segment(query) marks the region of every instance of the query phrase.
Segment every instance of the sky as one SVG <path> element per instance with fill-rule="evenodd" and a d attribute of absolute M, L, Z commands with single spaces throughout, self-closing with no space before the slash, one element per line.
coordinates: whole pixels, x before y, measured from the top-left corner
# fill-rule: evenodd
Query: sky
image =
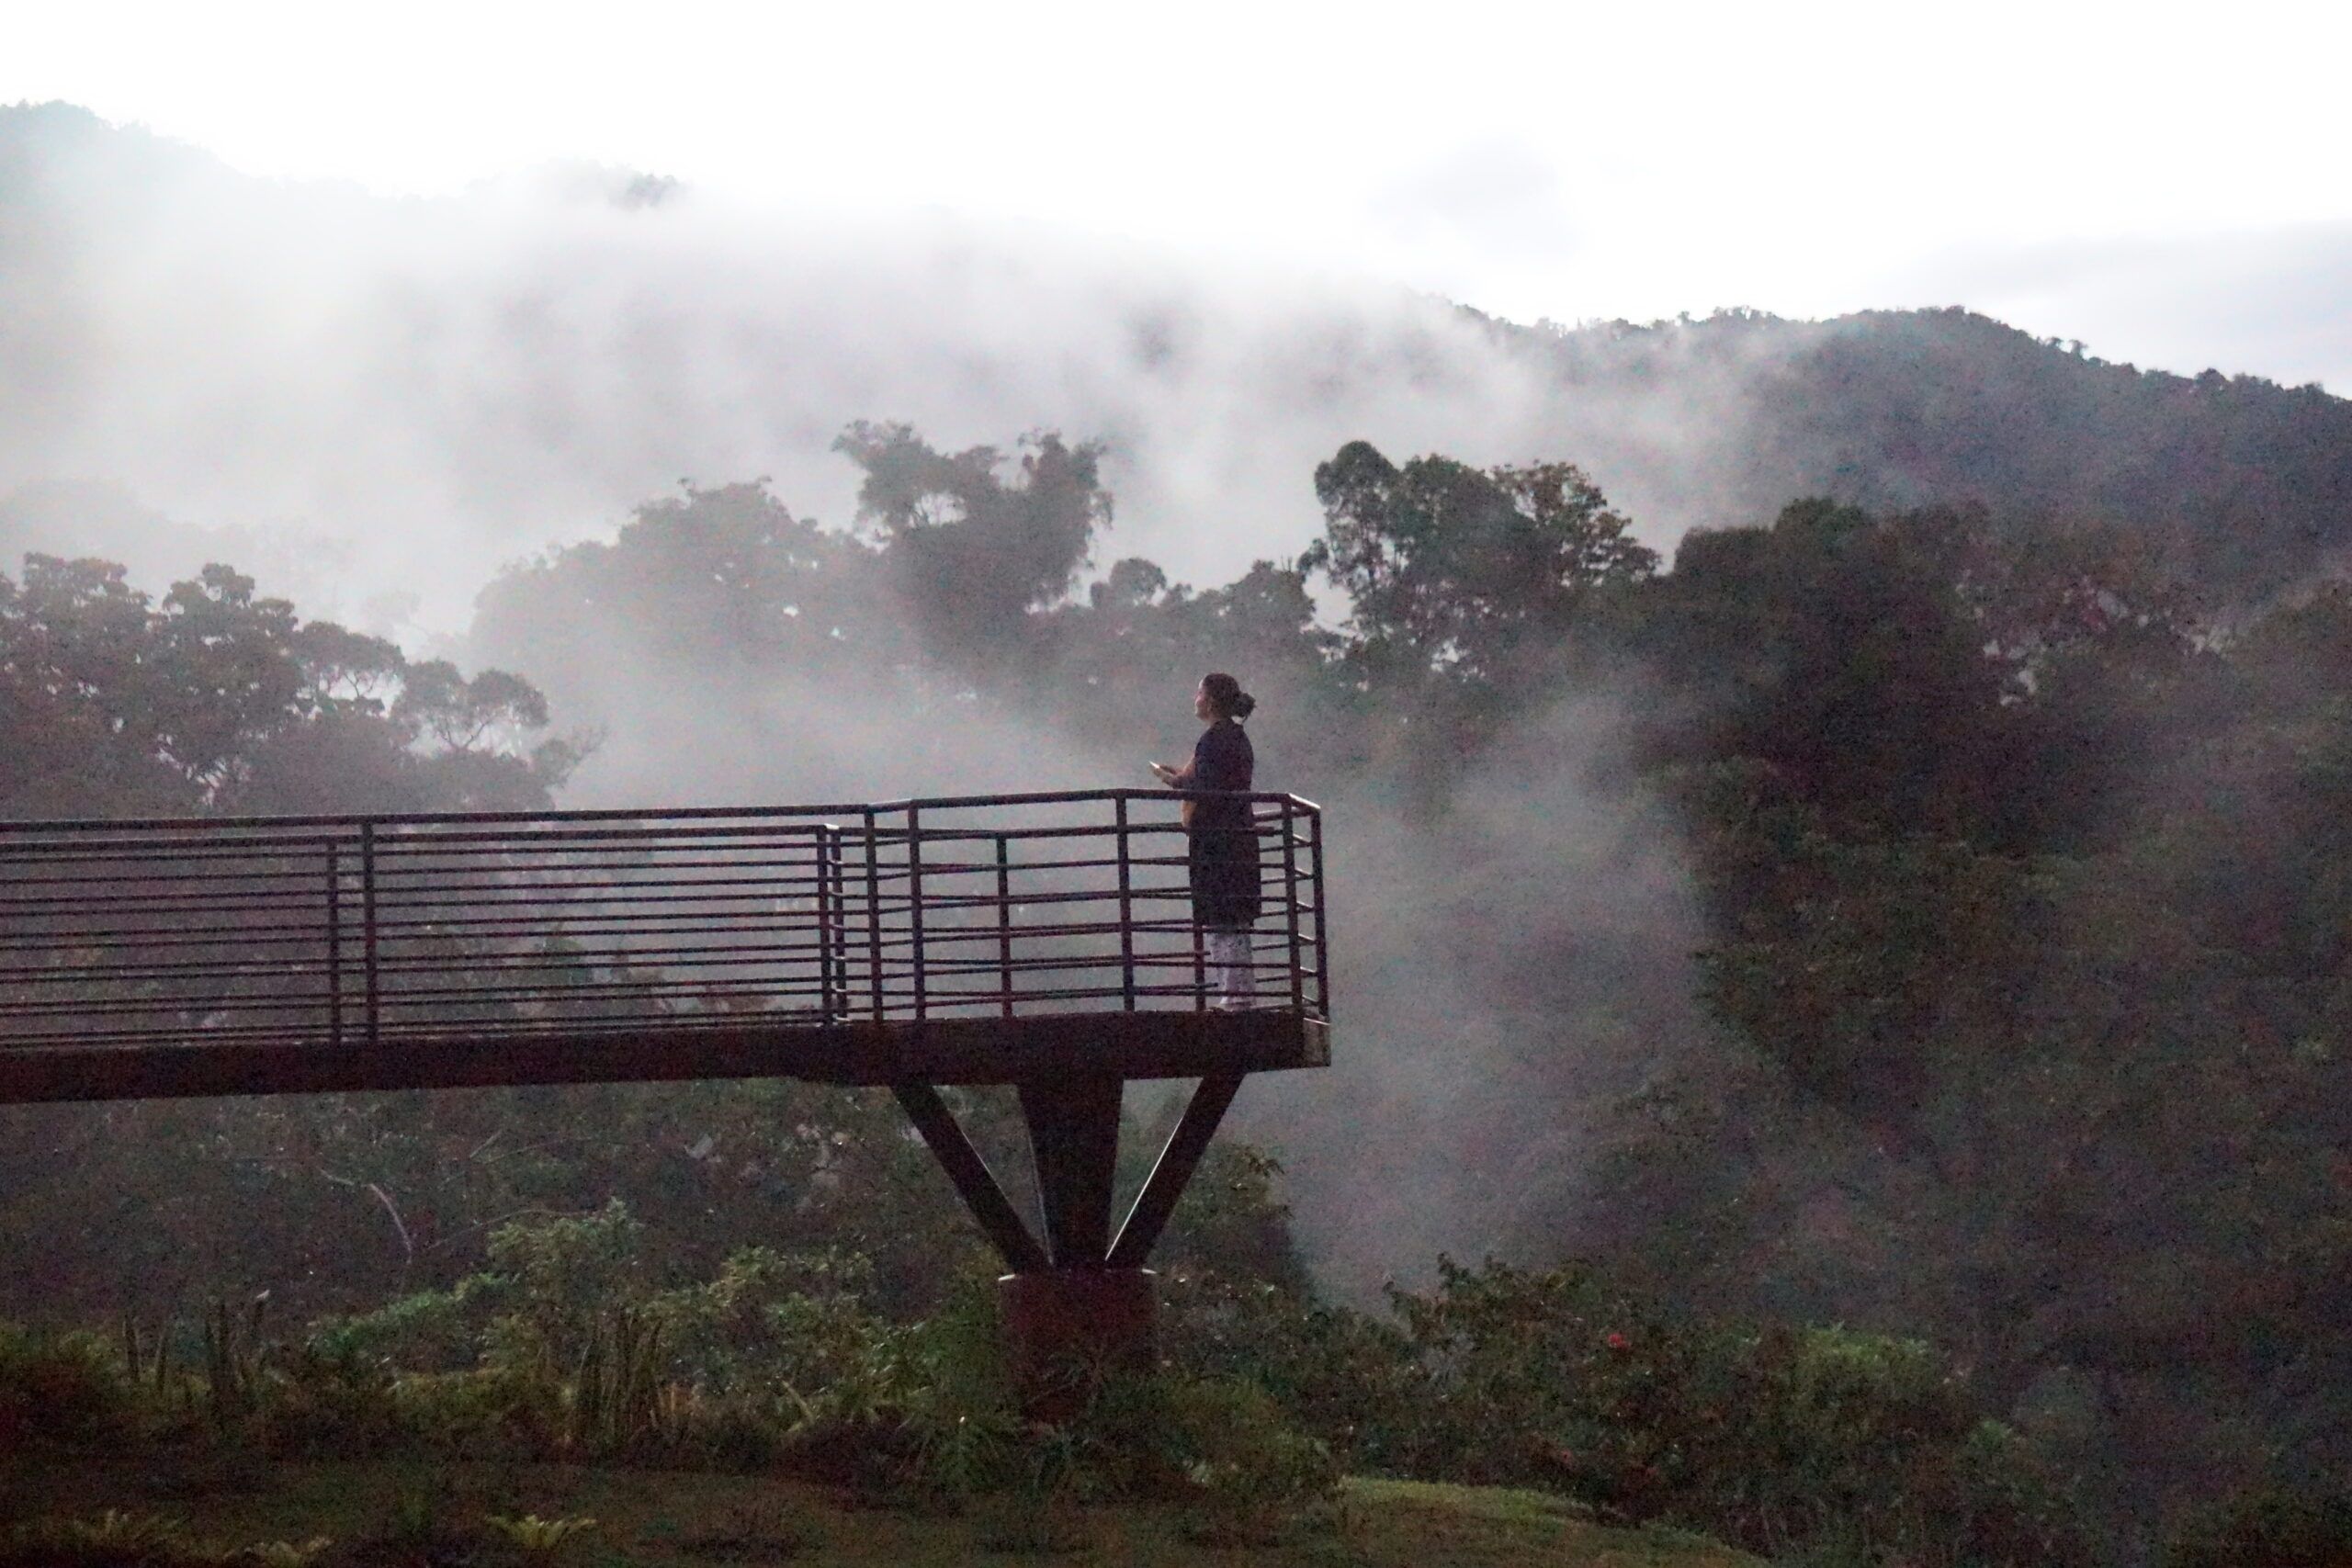
<path fill-rule="evenodd" d="M 439 195 L 555 161 L 584 160 L 673 176 L 701 190 L 805 217 L 954 213 L 1151 252 L 1403 283 L 1518 320 L 1654 319 L 1737 305 L 1808 317 L 1868 308 L 1962 303 L 2113 359 L 2190 372 L 2211 366 L 2352 391 L 2352 186 L 2340 168 L 2352 131 L 2335 74 L 2352 48 L 2352 7 L 2303 5 L 1193 5 L 1178 9 L 1089 4 L 526 6 L 478 3 L 379 6 L 257 4 L 11 6 L 0 103 L 62 98 L 204 148 L 252 175 L 354 181 L 381 195 Z"/>

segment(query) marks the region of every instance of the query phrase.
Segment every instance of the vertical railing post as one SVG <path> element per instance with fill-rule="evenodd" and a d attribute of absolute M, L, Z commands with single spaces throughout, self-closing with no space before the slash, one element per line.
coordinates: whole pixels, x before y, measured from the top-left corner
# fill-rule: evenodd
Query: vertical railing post
<path fill-rule="evenodd" d="M 341 971 L 340 862 L 338 841 L 331 838 L 325 841 L 326 864 L 327 958 L 326 978 L 331 1045 L 340 1047 L 342 1041 L 343 1007 Z"/>
<path fill-rule="evenodd" d="M 1115 797 L 1114 815 L 1116 839 L 1116 863 L 1123 1007 L 1126 1010 L 1135 1011 L 1136 992 L 1133 919 L 1132 869 L 1129 845 L 1129 798 L 1123 792 Z"/>
<path fill-rule="evenodd" d="M 1327 919 L 1328 888 L 1325 869 L 1322 813 L 1318 807 L 1310 813 L 1310 854 L 1315 907 L 1315 956 L 1317 984 L 1317 1012 L 1325 1019 L 1330 1019 L 1330 959 L 1328 942 L 1328 924 Z"/>
<path fill-rule="evenodd" d="M 866 911 L 869 962 L 871 1015 L 877 1023 L 886 1017 L 876 814 L 870 806 L 863 811 L 865 849 Z"/>
<path fill-rule="evenodd" d="M 1208 1007 L 1208 996 L 1205 933 L 1198 918 L 1197 895 L 1189 896 L 1183 907 L 1183 913 L 1190 933 L 1194 1011 L 1206 1011 Z M 1191 840 L 1189 832 L 1180 826 L 1179 838 L 1188 863 L 1190 860 Z M 1183 808 L 1180 806 L 1180 824 Z"/>
<path fill-rule="evenodd" d="M 849 874 L 842 869 L 842 829 L 828 822 L 825 840 L 831 840 L 832 865 L 832 1021 L 842 1022 L 849 1021 Z"/>
<path fill-rule="evenodd" d="M 995 834 L 996 885 L 1000 970 L 1001 1016 L 1009 1019 L 1014 1015 L 1012 925 L 1011 920 L 1009 840 L 1006 832 Z"/>
<path fill-rule="evenodd" d="M 1286 796 L 1283 799 L 1281 821 L 1283 838 L 1291 1006 L 1294 1011 L 1304 1011 L 1304 978 L 1302 962 L 1301 910 L 1298 895 L 1298 873 L 1293 798 Z"/>
<path fill-rule="evenodd" d="M 919 1022 L 927 1017 L 928 1003 L 924 923 L 922 864 L 920 834 L 920 808 L 910 803 L 905 807 L 911 972 L 914 995 L 914 1016 Z"/>
<path fill-rule="evenodd" d="M 821 822 L 814 830 L 812 856 L 818 920 L 818 984 L 820 1019 L 828 1024 L 835 1021 L 836 1001 L 834 987 L 833 953 L 837 938 L 836 925 L 841 912 L 833 898 L 832 875 L 832 830 Z"/>
<path fill-rule="evenodd" d="M 1207 1009 L 1207 983 L 1204 936 L 1203 930 L 1196 919 L 1192 919 L 1192 912 L 1188 905 L 1185 915 L 1190 921 L 1194 1010 L 1202 1012 Z"/>
<path fill-rule="evenodd" d="M 365 1029 L 367 1043 L 372 1047 L 380 1042 L 380 1016 L 379 947 L 375 823 L 363 820 L 360 829 L 362 920 L 365 980 Z"/>

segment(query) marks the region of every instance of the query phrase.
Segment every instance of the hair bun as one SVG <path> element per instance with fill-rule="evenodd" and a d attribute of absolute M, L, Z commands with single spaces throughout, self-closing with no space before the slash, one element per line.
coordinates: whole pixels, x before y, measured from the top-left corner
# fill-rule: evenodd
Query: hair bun
<path fill-rule="evenodd" d="M 1239 694 L 1235 700 L 1232 705 L 1232 715 L 1238 719 L 1246 719 L 1253 713 L 1256 706 L 1256 699 L 1253 695 L 1245 692 Z"/>

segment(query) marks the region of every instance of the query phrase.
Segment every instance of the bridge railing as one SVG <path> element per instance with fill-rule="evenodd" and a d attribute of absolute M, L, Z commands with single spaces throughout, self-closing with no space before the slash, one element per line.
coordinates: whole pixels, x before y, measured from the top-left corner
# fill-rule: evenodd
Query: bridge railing
<path fill-rule="evenodd" d="M 1216 1000 L 1192 913 L 1179 797 L 1162 790 L 1018 795 L 810 807 L 0 824 L 0 1049 L 247 1041 L 349 1045 L 777 1022 L 822 1025 L 1065 1012 L 1199 1010 Z M 1250 795 L 1246 801 L 1262 908 L 1250 945 L 1259 1004 L 1329 1017 L 1321 809 L 1288 795 Z"/>

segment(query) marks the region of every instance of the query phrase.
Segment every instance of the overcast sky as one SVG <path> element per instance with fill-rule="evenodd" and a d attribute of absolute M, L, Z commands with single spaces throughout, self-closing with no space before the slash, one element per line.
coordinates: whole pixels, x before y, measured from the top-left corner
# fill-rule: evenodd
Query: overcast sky
<path fill-rule="evenodd" d="M 252 174 L 353 179 L 382 193 L 440 193 L 552 160 L 588 159 L 674 176 L 705 190 L 810 215 L 941 209 L 1119 243 L 1399 281 L 1517 319 L 1653 318 L 1736 304 L 1807 316 L 1871 307 L 1963 303 L 2110 358 L 2191 372 L 2210 365 L 2352 391 L 2352 145 L 2340 75 L 2352 49 L 2352 7 L 2305 4 L 1858 6 L 1191 5 L 184 5 L 12 6 L 0 63 L 0 102 L 62 98 L 199 145 Z"/>

